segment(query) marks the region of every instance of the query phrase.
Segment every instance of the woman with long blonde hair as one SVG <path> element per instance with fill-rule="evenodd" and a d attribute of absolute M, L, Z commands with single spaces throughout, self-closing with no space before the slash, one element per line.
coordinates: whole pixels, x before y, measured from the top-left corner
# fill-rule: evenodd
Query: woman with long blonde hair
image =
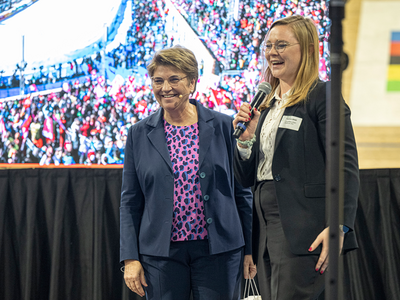
<path fill-rule="evenodd" d="M 316 27 L 311 19 L 296 15 L 275 21 L 271 26 L 264 40 L 264 52 L 267 65 L 264 74 L 264 79 L 271 84 L 272 90 L 251 120 L 251 108 L 249 104 L 243 104 L 233 123 L 234 127 L 240 122 L 250 122 L 246 130 L 237 140 L 234 166 L 237 179 L 244 187 L 252 187 L 254 195 L 253 232 L 253 259 L 257 264 L 259 284 L 263 300 L 310 299 L 317 299 L 324 289 L 324 275 L 329 265 L 328 241 L 329 237 L 329 229 L 325 215 L 326 200 L 325 191 L 326 92 L 326 84 L 318 79 L 319 53 L 318 49 L 319 43 Z M 340 246 L 343 253 L 357 248 L 354 225 L 359 187 L 359 176 L 357 150 L 350 118 L 350 108 L 345 104 L 345 127 L 344 174 L 345 178 L 344 199 L 344 217 L 341 226 Z"/>

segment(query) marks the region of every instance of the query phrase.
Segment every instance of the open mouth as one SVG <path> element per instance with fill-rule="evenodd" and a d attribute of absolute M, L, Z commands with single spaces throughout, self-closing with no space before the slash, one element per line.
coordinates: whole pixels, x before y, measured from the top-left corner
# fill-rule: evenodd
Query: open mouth
<path fill-rule="evenodd" d="M 284 63 L 279 61 L 273 61 L 275 62 L 271 62 L 271 63 L 273 66 L 277 65 L 281 65 Z"/>

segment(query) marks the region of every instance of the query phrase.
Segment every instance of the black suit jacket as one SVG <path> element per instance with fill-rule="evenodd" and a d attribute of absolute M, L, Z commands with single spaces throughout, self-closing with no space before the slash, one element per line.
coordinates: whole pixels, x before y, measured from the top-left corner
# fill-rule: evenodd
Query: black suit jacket
<path fill-rule="evenodd" d="M 293 253 L 298 255 L 309 254 L 308 249 L 317 236 L 328 226 L 325 213 L 325 180 L 326 102 L 326 83 L 320 81 L 310 93 L 309 98 L 306 102 L 285 108 L 284 116 L 295 116 L 303 120 L 298 131 L 278 127 L 272 164 L 272 170 L 281 220 L 284 232 Z M 346 233 L 343 250 L 347 251 L 357 248 L 357 244 L 354 227 L 359 189 L 359 171 L 356 145 L 350 117 L 350 108 L 344 103 L 345 110 L 344 159 L 344 215 L 343 224 L 350 228 L 350 232 Z M 251 157 L 247 160 L 242 160 L 236 148 L 234 166 L 236 179 L 245 187 L 255 187 L 257 183 L 257 170 L 259 162 L 260 148 L 259 144 L 261 127 L 270 109 L 265 109 L 262 113 L 256 131 L 257 140 L 253 146 Z M 258 247 L 259 226 L 256 213 L 253 212 L 253 254 L 255 260 Z M 320 253 L 320 247 L 312 253 Z"/>

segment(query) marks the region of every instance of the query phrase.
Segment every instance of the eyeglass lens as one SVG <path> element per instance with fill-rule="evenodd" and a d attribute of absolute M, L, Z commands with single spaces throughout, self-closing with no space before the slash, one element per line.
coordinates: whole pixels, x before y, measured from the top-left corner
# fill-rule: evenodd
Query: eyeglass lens
<path fill-rule="evenodd" d="M 266 43 L 265 48 L 266 52 L 269 53 L 272 49 L 273 46 L 275 46 L 276 51 L 281 52 L 283 52 L 285 49 L 287 45 L 287 43 L 283 42 L 277 42 L 275 43 Z"/>
<path fill-rule="evenodd" d="M 186 78 L 187 77 L 183 77 L 181 78 L 177 76 L 174 76 L 167 79 L 169 85 L 173 86 L 178 84 L 182 79 Z M 153 84 L 157 86 L 161 86 L 164 85 L 164 79 L 162 78 L 153 78 Z"/>

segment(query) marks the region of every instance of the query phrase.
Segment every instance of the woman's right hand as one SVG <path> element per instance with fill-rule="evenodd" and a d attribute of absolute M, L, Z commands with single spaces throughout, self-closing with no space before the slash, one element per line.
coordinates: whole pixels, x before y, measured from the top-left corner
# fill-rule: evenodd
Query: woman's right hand
<path fill-rule="evenodd" d="M 143 297 L 145 296 L 145 293 L 143 289 L 143 286 L 147 287 L 148 286 L 145 279 L 144 272 L 143 268 L 141 264 L 138 260 L 125 260 L 124 263 L 125 264 L 124 271 L 124 279 L 126 284 L 128 288 L 140 296 Z"/>
<path fill-rule="evenodd" d="M 255 107 L 253 111 L 254 114 L 246 129 L 239 138 L 239 139 L 243 141 L 252 139 L 255 133 L 259 118 L 261 114 Z M 249 103 L 243 103 L 240 108 L 233 122 L 233 126 L 235 130 L 237 125 L 240 122 L 244 122 L 244 123 L 249 121 L 251 117 L 251 108 Z"/>

